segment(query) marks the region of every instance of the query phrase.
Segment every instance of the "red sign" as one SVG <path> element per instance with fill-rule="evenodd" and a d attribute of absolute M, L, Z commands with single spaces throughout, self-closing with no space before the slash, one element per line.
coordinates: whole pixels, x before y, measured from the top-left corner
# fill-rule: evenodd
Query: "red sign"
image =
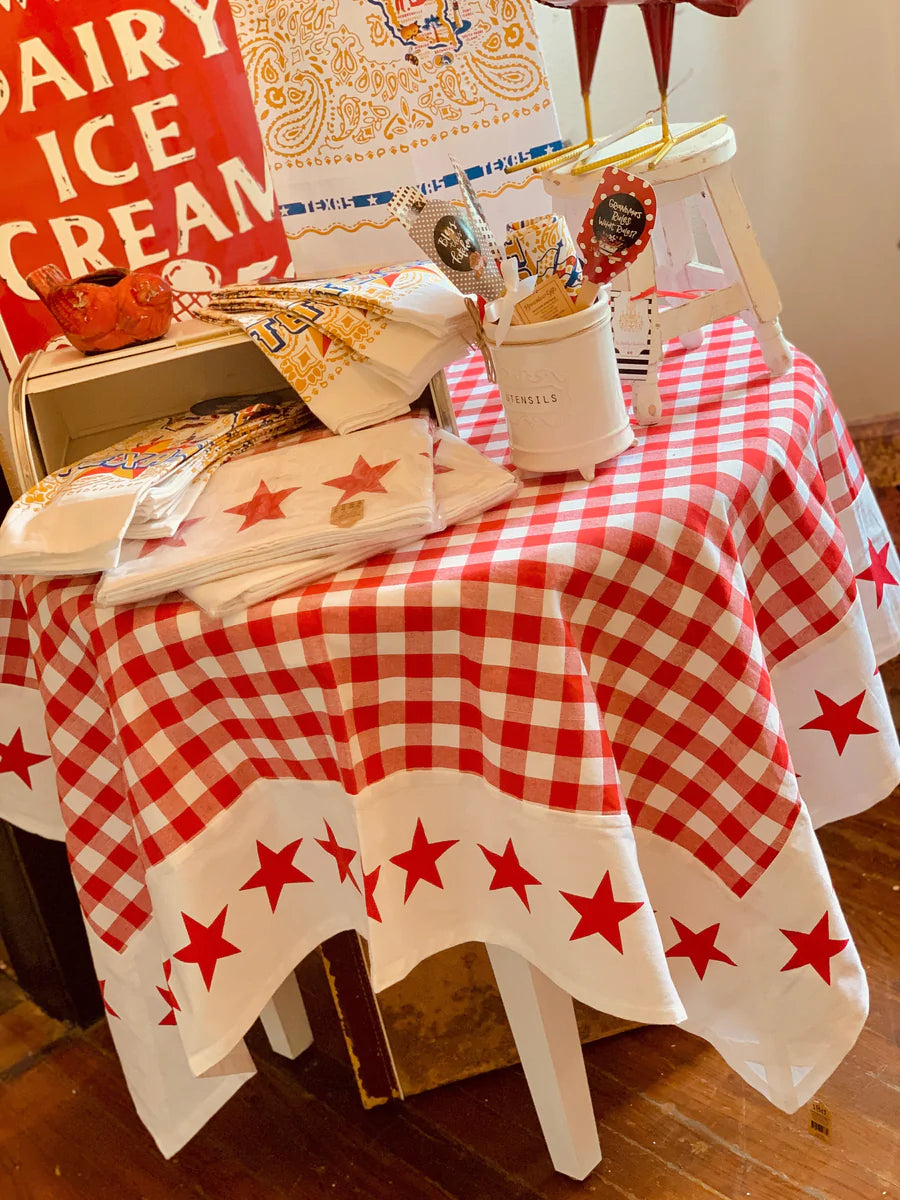
<path fill-rule="evenodd" d="M 105 266 L 153 266 L 182 294 L 182 316 L 193 301 L 221 283 L 286 273 L 290 262 L 227 0 L 60 0 L 0 0 L 0 356 L 11 371 L 19 358 L 60 331 L 23 279 L 34 268 L 56 261 L 71 277 Z"/>

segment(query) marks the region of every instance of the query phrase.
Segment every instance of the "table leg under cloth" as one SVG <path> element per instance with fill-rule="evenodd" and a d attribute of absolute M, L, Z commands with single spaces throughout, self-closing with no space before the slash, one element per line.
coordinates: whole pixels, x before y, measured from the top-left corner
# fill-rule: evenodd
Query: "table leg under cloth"
<path fill-rule="evenodd" d="M 21 757 L 52 754 L 69 851 L 111 1029 L 139 1112 L 165 1154 L 174 1154 L 253 1071 L 240 1039 L 273 996 L 283 1020 L 290 998 L 281 990 L 294 965 L 331 934 L 352 928 L 368 939 L 375 990 L 388 986 L 433 952 L 469 939 L 487 943 L 555 1163 L 580 1178 L 599 1153 L 568 996 L 630 1020 L 678 1024 L 710 1040 L 742 1077 L 787 1112 L 805 1103 L 851 1047 L 866 1015 L 866 983 L 812 828 L 877 803 L 900 778 L 900 754 L 877 664 L 900 651 L 900 563 L 821 375 L 799 354 L 788 377 L 767 381 L 751 334 L 727 322 L 696 352 L 666 359 L 663 420 L 587 487 L 559 476 L 532 483 L 505 510 L 226 621 L 212 621 L 184 602 L 117 611 L 93 606 L 90 581 L 0 583 L 8 689 L 40 688 L 50 741 L 15 740 L 18 711 L 4 706 L 0 736 L 18 811 L 40 807 L 32 785 L 43 765 Z M 505 452 L 496 394 L 471 365 L 460 429 L 489 453 Z M 21 666 L 29 640 L 36 668 Z"/>

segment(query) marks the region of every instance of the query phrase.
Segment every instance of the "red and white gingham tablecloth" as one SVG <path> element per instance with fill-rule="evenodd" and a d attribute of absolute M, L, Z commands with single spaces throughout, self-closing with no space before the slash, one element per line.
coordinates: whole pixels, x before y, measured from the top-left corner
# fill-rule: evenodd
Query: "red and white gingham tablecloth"
<path fill-rule="evenodd" d="M 352 927 L 368 938 L 375 989 L 392 984 L 430 953 L 471 939 L 509 946 L 590 1006 L 643 1022 L 677 1022 L 709 1040 L 744 1078 L 787 1112 L 806 1102 L 853 1044 L 867 1012 L 866 982 L 812 828 L 867 807 L 888 794 L 900 778 L 900 753 L 877 664 L 900 651 L 900 564 L 845 427 L 817 367 L 799 353 L 789 375 L 770 381 L 750 330 L 726 320 L 693 353 L 672 348 L 660 377 L 665 416 L 587 485 L 576 474 L 534 478 L 507 507 L 227 620 L 211 620 L 185 601 L 113 610 L 93 606 L 93 580 L 3 580 L 0 769 L 7 785 L 0 813 L 30 829 L 65 836 L 117 1047 L 139 1112 L 165 1154 L 174 1153 L 253 1071 L 241 1038 L 290 969 L 325 937 Z M 499 397 L 475 357 L 450 372 L 463 435 L 494 458 L 507 454 Z"/>

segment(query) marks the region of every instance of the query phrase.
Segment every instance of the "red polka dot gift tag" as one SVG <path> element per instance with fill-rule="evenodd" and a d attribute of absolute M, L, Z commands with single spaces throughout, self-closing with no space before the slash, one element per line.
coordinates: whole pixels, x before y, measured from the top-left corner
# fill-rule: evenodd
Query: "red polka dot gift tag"
<path fill-rule="evenodd" d="M 584 260 L 584 278 L 598 284 L 607 283 L 637 259 L 648 243 L 656 215 L 656 198 L 652 187 L 642 179 L 612 165 L 604 170 L 577 240 L 579 250 Z"/>

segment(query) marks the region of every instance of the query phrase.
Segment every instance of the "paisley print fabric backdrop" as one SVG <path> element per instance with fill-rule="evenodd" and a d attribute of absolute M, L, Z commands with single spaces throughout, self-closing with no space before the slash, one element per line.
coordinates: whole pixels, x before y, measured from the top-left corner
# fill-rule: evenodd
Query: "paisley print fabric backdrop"
<path fill-rule="evenodd" d="M 454 152 L 485 198 L 488 217 L 501 234 L 507 222 L 549 208 L 539 179 L 502 173 L 505 165 L 559 144 L 557 122 L 528 0 L 230 0 L 277 196 L 298 275 L 306 277 L 367 268 L 411 258 L 412 242 L 386 209 L 393 190 L 407 182 L 436 194 L 456 185 L 447 155 Z"/>

